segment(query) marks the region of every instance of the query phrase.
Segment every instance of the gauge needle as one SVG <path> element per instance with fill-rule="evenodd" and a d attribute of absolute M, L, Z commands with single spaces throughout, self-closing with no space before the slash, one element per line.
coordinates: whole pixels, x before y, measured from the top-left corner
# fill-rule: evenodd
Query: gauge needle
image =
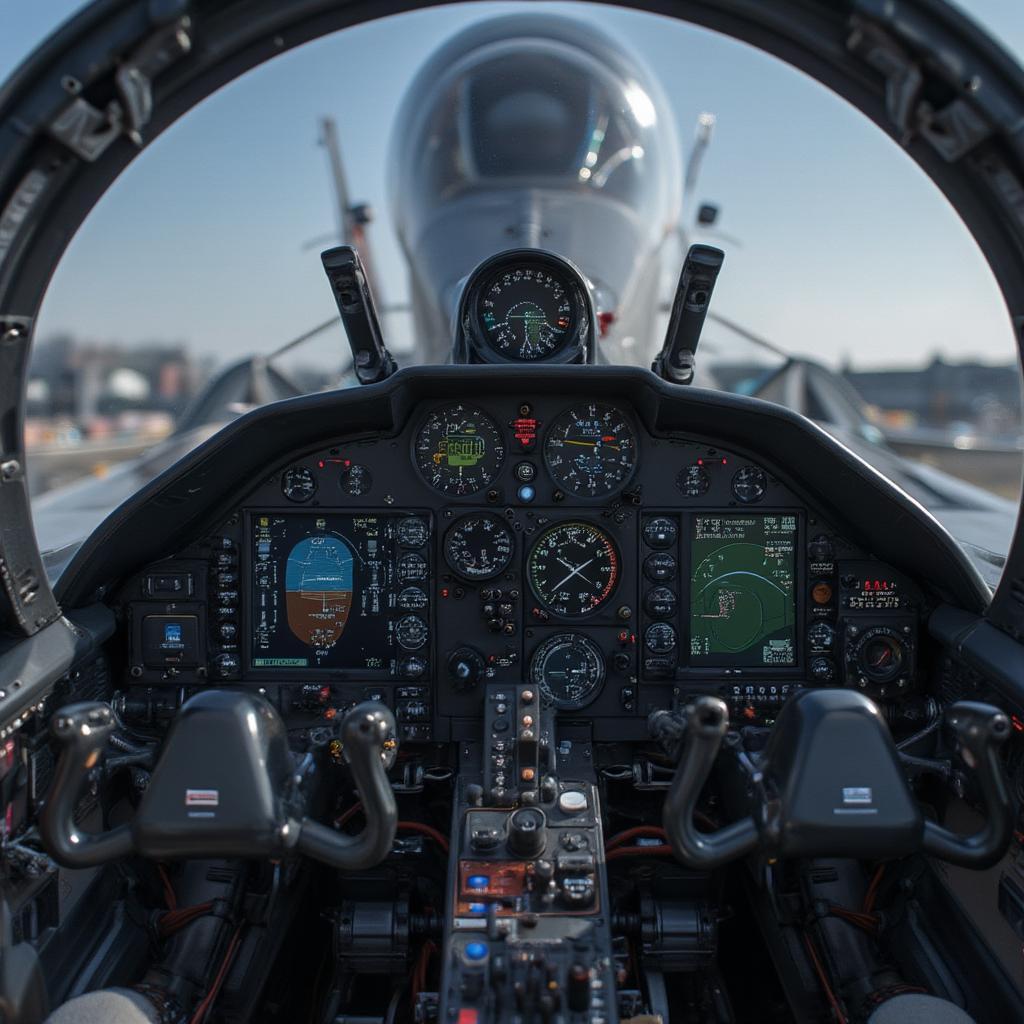
<path fill-rule="evenodd" d="M 587 441 L 573 440 L 569 439 L 563 443 L 591 447 L 595 447 L 599 443 L 596 441 Z M 620 446 L 601 441 L 602 447 L 607 447 L 617 451 L 620 450 Z"/>
<path fill-rule="evenodd" d="M 582 576 L 581 571 L 594 561 L 593 557 L 578 567 L 572 567 L 571 564 L 560 558 L 561 562 L 572 570 L 569 574 L 552 589 L 556 592 L 563 585 L 576 575 L 580 575 L 583 580 L 592 586 L 594 585 L 590 580 Z"/>

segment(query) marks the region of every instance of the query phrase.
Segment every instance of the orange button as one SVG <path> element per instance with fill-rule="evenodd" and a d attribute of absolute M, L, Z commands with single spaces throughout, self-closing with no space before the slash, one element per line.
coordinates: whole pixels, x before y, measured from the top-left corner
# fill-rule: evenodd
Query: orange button
<path fill-rule="evenodd" d="M 812 597 L 815 603 L 822 605 L 826 605 L 831 601 L 833 593 L 831 585 L 825 582 L 818 582 L 812 589 Z"/>

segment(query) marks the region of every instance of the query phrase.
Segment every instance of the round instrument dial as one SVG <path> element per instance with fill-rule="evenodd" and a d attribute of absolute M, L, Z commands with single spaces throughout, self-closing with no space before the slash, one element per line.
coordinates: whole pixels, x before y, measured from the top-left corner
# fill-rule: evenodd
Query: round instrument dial
<path fill-rule="evenodd" d="M 397 538 L 401 547 L 414 548 L 422 547 L 428 542 L 430 529 L 427 521 L 418 517 L 410 517 L 400 521 L 397 528 Z"/>
<path fill-rule="evenodd" d="M 581 617 L 596 611 L 611 597 L 618 582 L 620 571 L 619 553 L 612 539 L 604 530 L 588 522 L 567 522 L 550 527 L 538 538 L 529 555 L 527 573 L 532 591 L 543 608 L 560 616 Z"/>
<path fill-rule="evenodd" d="M 446 494 L 461 496 L 478 492 L 490 484 L 496 477 L 504 460 L 505 446 L 499 427 L 492 418 L 478 408 L 460 403 L 433 410 L 418 431 L 414 448 L 415 461 L 420 472 L 431 486 Z"/>
<path fill-rule="evenodd" d="M 285 471 L 282 477 L 282 491 L 285 497 L 294 502 L 304 502 L 313 497 L 317 489 L 317 482 L 311 470 L 304 467 L 291 467 Z"/>
<path fill-rule="evenodd" d="M 874 627 L 863 634 L 853 650 L 854 663 L 862 678 L 866 678 L 871 683 L 885 683 L 894 679 L 903 672 L 907 658 L 907 649 L 901 637 L 893 630 L 888 627 Z"/>
<path fill-rule="evenodd" d="M 446 561 L 456 573 L 468 580 L 487 580 L 499 575 L 508 567 L 514 552 L 514 539 L 510 527 L 497 516 L 484 513 L 465 516 L 452 525 L 445 537 L 444 550 Z"/>
<path fill-rule="evenodd" d="M 545 460 L 554 481 L 563 490 L 580 497 L 597 497 L 609 494 L 625 485 L 633 474 L 636 462 L 637 446 L 635 433 L 622 412 L 612 406 L 598 403 L 588 403 L 570 408 L 558 416 L 549 429 L 544 447 Z"/>
<path fill-rule="evenodd" d="M 736 472 L 732 481 L 732 492 L 737 499 L 744 503 L 753 503 L 759 501 L 764 497 L 767 487 L 767 478 L 765 472 L 754 466 L 746 466 Z"/>
<path fill-rule="evenodd" d="M 677 478 L 677 487 L 688 497 L 694 498 L 702 496 L 707 493 L 710 487 L 710 478 L 705 468 L 698 464 L 692 464 L 682 469 Z"/>
<path fill-rule="evenodd" d="M 579 709 L 589 704 L 599 695 L 605 675 L 605 662 L 601 651 L 591 639 L 580 634 L 564 633 L 550 637 L 539 646 L 532 657 L 530 668 L 530 679 L 550 704 L 559 709 Z"/>
<path fill-rule="evenodd" d="M 500 271 L 487 285 L 479 300 L 480 327 L 494 350 L 511 359 L 529 361 L 541 359 L 556 351 L 572 337 L 577 317 L 566 283 L 547 266 L 525 264 Z"/>
<path fill-rule="evenodd" d="M 342 468 L 339 478 L 339 484 L 343 493 L 350 496 L 361 496 L 369 492 L 372 486 L 372 475 L 366 466 L 358 464 L 348 464 Z"/>

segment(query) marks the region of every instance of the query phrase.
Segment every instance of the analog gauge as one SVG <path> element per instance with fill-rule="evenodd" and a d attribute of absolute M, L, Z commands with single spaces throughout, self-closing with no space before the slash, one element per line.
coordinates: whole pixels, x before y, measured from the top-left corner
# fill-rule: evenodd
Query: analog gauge
<path fill-rule="evenodd" d="M 740 501 L 744 503 L 753 503 L 759 501 L 764 497 L 767 487 L 767 478 L 763 470 L 753 466 L 746 466 L 737 471 L 733 477 L 732 484 L 732 493 Z"/>
<path fill-rule="evenodd" d="M 541 359 L 555 352 L 571 339 L 577 319 L 566 283 L 546 267 L 539 265 L 523 265 L 500 271 L 487 285 L 479 300 L 480 328 L 494 350 L 507 358 L 524 361 Z"/>
<path fill-rule="evenodd" d="M 905 646 L 901 638 L 889 627 L 876 627 L 866 631 L 856 645 L 853 651 L 854 662 L 862 677 L 874 683 L 885 683 L 895 678 L 904 668 L 904 664 L 907 659 Z"/>
<path fill-rule="evenodd" d="M 460 496 L 474 493 L 489 485 L 499 473 L 505 454 L 503 438 L 496 422 L 481 410 L 472 406 L 457 404 L 440 408 L 431 412 L 417 434 L 415 444 L 415 460 L 419 470 L 430 485 L 443 493 Z"/>
<path fill-rule="evenodd" d="M 420 555 L 415 553 L 408 553 L 400 557 L 398 564 L 398 577 L 401 582 L 417 582 L 426 581 L 428 574 L 427 561 Z"/>
<path fill-rule="evenodd" d="M 702 496 L 708 492 L 710 485 L 710 478 L 705 468 L 697 463 L 683 468 L 677 478 L 677 485 L 684 495 L 693 498 Z"/>
<path fill-rule="evenodd" d="M 549 703 L 558 709 L 579 709 L 591 703 L 599 694 L 605 675 L 605 664 L 601 649 L 589 638 L 579 634 L 565 633 L 553 636 L 542 643 L 534 653 L 530 667 L 530 679 Z"/>
<path fill-rule="evenodd" d="M 349 464 L 342 468 L 339 478 L 339 483 L 343 493 L 350 496 L 360 496 L 368 493 L 372 485 L 372 477 L 368 467 L 358 464 Z"/>
<path fill-rule="evenodd" d="M 405 611 L 420 611 L 426 608 L 428 604 L 428 596 L 425 591 L 418 587 L 410 586 L 402 589 L 397 596 L 396 602 L 399 608 Z"/>
<path fill-rule="evenodd" d="M 655 654 L 668 654 L 676 647 L 676 633 L 673 626 L 664 622 L 658 622 L 647 627 L 644 636 L 644 643 L 648 650 Z"/>
<path fill-rule="evenodd" d="M 598 609 L 611 597 L 619 578 L 619 554 L 610 536 L 597 526 L 586 522 L 567 522 L 550 527 L 538 538 L 529 555 L 527 573 L 532 590 L 543 608 L 558 615 L 569 617 L 582 617 Z"/>
<path fill-rule="evenodd" d="M 429 537 L 429 525 L 426 520 L 418 517 L 412 517 L 401 520 L 397 528 L 397 538 L 401 546 L 408 548 L 418 548 L 425 545 Z"/>
<path fill-rule="evenodd" d="M 313 497 L 317 489 L 317 482 L 311 470 L 304 467 L 291 467 L 282 474 L 282 491 L 285 497 L 294 502 L 304 502 Z"/>
<path fill-rule="evenodd" d="M 502 573 L 510 563 L 514 550 L 514 540 L 512 532 L 506 523 L 497 516 L 484 513 L 466 516 L 452 525 L 445 538 L 444 552 L 447 562 L 456 573 L 468 580 L 488 580 Z"/>
<path fill-rule="evenodd" d="M 554 481 L 562 489 L 578 497 L 596 497 L 609 494 L 625 485 L 634 471 L 637 452 L 636 436 L 624 415 L 614 407 L 597 403 L 590 403 L 570 408 L 557 417 L 549 429 L 544 447 L 545 460 Z"/>
<path fill-rule="evenodd" d="M 428 638 L 428 628 L 426 622 L 418 616 L 410 614 L 399 619 L 395 627 L 397 641 L 402 648 L 409 651 L 418 650 L 424 646 Z"/>

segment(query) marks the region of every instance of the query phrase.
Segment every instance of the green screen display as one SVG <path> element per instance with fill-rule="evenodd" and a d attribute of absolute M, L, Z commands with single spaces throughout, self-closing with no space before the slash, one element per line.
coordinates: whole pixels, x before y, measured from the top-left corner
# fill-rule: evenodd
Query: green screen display
<path fill-rule="evenodd" d="M 796 622 L 795 591 L 797 519 L 793 514 L 739 514 L 696 515 L 691 538 L 690 639 L 691 664 L 730 667 L 783 667 L 796 665 Z"/>

